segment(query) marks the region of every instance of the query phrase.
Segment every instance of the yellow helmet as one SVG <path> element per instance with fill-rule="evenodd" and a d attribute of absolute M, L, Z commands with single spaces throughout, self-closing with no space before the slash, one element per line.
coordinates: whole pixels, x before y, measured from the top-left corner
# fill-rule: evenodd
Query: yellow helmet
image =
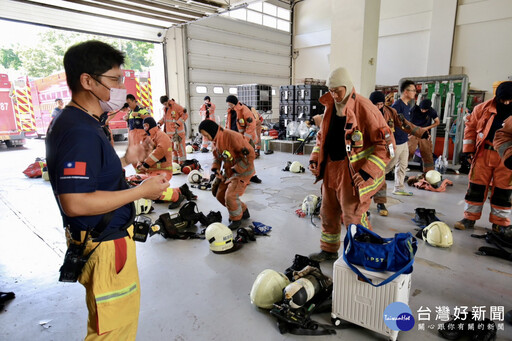
<path fill-rule="evenodd" d="M 181 174 L 181 167 L 178 163 L 174 162 L 172 163 L 173 171 L 173 175 L 180 174 Z"/>
<path fill-rule="evenodd" d="M 295 173 L 301 173 L 305 171 L 305 169 L 301 164 L 300 162 L 296 161 L 294 161 L 290 166 L 289 171 Z"/>
<path fill-rule="evenodd" d="M 187 179 L 189 183 L 194 184 L 199 184 L 203 178 L 203 176 L 199 170 L 193 170 L 188 174 L 188 178 Z"/>
<path fill-rule="evenodd" d="M 426 181 L 430 183 L 429 184 L 435 187 L 439 186 L 442 180 L 442 178 L 441 173 L 435 170 L 431 170 L 427 172 L 425 176 Z"/>
<path fill-rule="evenodd" d="M 238 250 L 242 244 L 235 244 L 232 231 L 225 225 L 221 223 L 212 223 L 206 228 L 205 233 L 205 238 L 209 243 L 210 250 L 215 253 L 229 253 Z"/>
<path fill-rule="evenodd" d="M 302 204 L 302 210 L 305 214 L 309 216 L 313 214 L 318 203 L 319 198 L 315 195 L 311 194 L 305 197 Z"/>
<path fill-rule="evenodd" d="M 143 198 L 140 198 L 134 202 L 136 210 L 136 215 L 145 214 L 149 213 L 151 209 L 152 205 L 152 200 Z"/>
<path fill-rule="evenodd" d="M 271 309 L 274 303 L 281 301 L 283 298 L 283 290 L 290 282 L 288 278 L 284 274 L 271 269 L 266 269 L 259 274 L 253 284 L 250 294 L 251 303 L 260 308 L 267 309 Z"/>
<path fill-rule="evenodd" d="M 449 227 L 446 223 L 439 221 L 433 222 L 422 230 L 422 239 L 432 246 L 443 247 L 450 247 L 453 243 L 453 237 L 451 231 Z"/>

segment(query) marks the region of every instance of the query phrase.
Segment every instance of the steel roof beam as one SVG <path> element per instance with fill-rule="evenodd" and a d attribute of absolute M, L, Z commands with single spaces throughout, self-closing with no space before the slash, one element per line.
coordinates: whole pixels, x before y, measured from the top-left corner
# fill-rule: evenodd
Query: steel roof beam
<path fill-rule="evenodd" d="M 156 28 L 161 29 L 167 29 L 168 27 L 161 25 L 148 24 L 143 22 L 126 19 L 121 18 L 108 15 L 104 15 L 96 13 L 86 12 L 88 11 L 74 9 L 58 6 L 27 0 L 10 0 L 15 2 L 24 3 L 36 6 L 43 7 L 55 10 L 79 14 L 92 16 L 111 20 L 123 22 L 127 22 L 144 26 Z"/>
<path fill-rule="evenodd" d="M 79 0 L 63 0 L 63 1 L 77 4 L 95 8 L 117 12 L 122 11 L 123 14 L 133 15 L 137 17 L 143 17 L 170 23 L 169 27 L 173 24 L 177 24 L 186 22 L 186 20 L 177 20 L 170 17 L 164 17 L 143 13 L 135 11 L 128 10 L 124 10 L 121 8 L 113 6 Z"/>

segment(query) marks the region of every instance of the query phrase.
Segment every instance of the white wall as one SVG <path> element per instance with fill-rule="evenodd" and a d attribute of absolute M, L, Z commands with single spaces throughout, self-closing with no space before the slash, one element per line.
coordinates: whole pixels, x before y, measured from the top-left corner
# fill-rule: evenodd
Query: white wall
<path fill-rule="evenodd" d="M 379 32 L 376 85 L 396 85 L 401 78 L 406 77 L 412 77 L 425 76 L 427 72 L 427 59 L 429 48 L 431 14 L 432 12 L 432 0 L 425 1 L 413 0 L 382 0 L 381 5 Z"/>
<path fill-rule="evenodd" d="M 293 44 L 294 49 L 293 72 L 292 83 L 297 84 L 303 82 L 304 78 L 326 79 L 330 71 L 329 64 L 329 60 L 331 36 L 331 0 L 306 0 L 296 4 L 294 11 L 294 31 Z"/>
<path fill-rule="evenodd" d="M 475 2 L 466 0 L 461 2 L 458 8 L 452 60 L 452 66 L 462 66 L 464 73 L 468 74 L 471 85 L 471 89 L 484 90 L 488 92 L 486 98 L 492 97 L 492 82 L 506 80 L 512 75 L 512 46 L 511 42 L 512 34 L 512 1 L 506 0 L 491 0 Z"/>

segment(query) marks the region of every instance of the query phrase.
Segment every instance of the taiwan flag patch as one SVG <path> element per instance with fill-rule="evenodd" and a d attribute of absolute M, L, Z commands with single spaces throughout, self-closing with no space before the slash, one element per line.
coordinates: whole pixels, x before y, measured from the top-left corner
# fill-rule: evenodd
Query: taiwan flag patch
<path fill-rule="evenodd" d="M 81 162 L 76 161 L 72 162 L 66 162 L 64 165 L 64 171 L 63 175 L 66 176 L 74 175 L 75 176 L 85 176 L 86 174 L 86 162 Z"/>

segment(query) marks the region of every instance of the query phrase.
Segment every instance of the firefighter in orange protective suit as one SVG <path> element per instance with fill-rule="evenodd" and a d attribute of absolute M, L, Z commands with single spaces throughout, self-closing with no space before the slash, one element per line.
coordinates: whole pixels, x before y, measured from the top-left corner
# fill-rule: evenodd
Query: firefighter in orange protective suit
<path fill-rule="evenodd" d="M 211 103 L 211 99 L 208 95 L 204 97 L 204 102 L 199 111 L 202 121 L 207 120 L 216 121 L 215 116 L 215 111 L 216 107 L 215 104 Z M 205 153 L 208 152 L 207 146 L 208 147 L 209 140 L 203 136 L 201 152 Z"/>
<path fill-rule="evenodd" d="M 371 198 L 381 186 L 384 180 L 384 171 L 390 158 L 390 151 L 395 149 L 391 131 L 379 110 L 366 98 L 356 94 L 347 70 L 343 68 L 336 68 L 329 76 L 328 82 L 329 92 L 320 98 L 320 102 L 325 106 L 324 116 L 310 160 L 310 169 L 318 181 L 323 179 L 322 188 L 322 204 L 320 212 L 322 223 L 322 230 L 320 244 L 321 252 L 310 255 L 310 258 L 319 262 L 337 259 L 341 236 L 341 224 L 359 224 L 370 228 L 367 212 L 371 202 Z"/>
<path fill-rule="evenodd" d="M 396 129 L 399 129 L 410 135 L 423 139 L 428 139 L 429 135 L 428 131 L 421 127 L 416 126 L 407 120 L 405 118 L 402 114 L 398 114 L 396 110 L 384 104 L 386 99 L 384 94 L 380 91 L 373 91 L 369 97 L 370 101 L 379 109 L 392 132 Z M 373 199 L 376 204 L 379 215 L 384 216 L 388 216 L 388 211 L 385 205 L 387 201 L 386 192 L 388 187 L 385 180 L 378 192 L 374 195 Z M 385 170 L 385 174 L 389 173 L 396 165 L 399 159 L 391 155 L 391 159 L 387 165 Z"/>
<path fill-rule="evenodd" d="M 484 203 L 491 185 L 491 196 L 490 200 L 491 208 L 489 219 L 494 230 L 510 226 L 511 197 L 512 189 L 510 182 L 512 171 L 505 166 L 498 153 L 494 148 L 493 144 L 496 131 L 502 127 L 503 123 L 512 113 L 512 82 L 508 81 L 500 84 L 496 90 L 495 97 L 476 106 L 473 111 L 468 117 L 464 131 L 463 150 L 472 161 L 469 177 L 469 185 L 465 197 L 465 203 L 464 218 L 454 224 L 454 228 L 462 230 L 474 227 L 475 223 L 481 216 Z"/>
<path fill-rule="evenodd" d="M 509 118 L 504 121 L 503 127 L 496 132 L 494 140 L 494 147 L 498 152 L 506 168 L 512 171 L 512 118 Z M 512 241 L 512 226 L 501 227 L 503 226 L 496 226 L 494 231 L 501 235 L 504 239 L 508 241 Z"/>
<path fill-rule="evenodd" d="M 256 121 L 254 115 L 248 106 L 245 105 L 240 102 L 237 97 L 233 95 L 229 95 L 226 100 L 228 107 L 226 122 L 225 127 L 227 129 L 237 131 L 246 137 L 254 143 L 256 140 Z"/>
<path fill-rule="evenodd" d="M 254 140 L 255 148 L 255 152 L 256 158 L 259 158 L 260 154 L 261 146 L 261 142 L 262 122 L 262 118 L 258 111 L 254 107 L 247 105 L 246 105 L 251 111 L 253 114 L 256 123 L 255 128 L 255 136 Z"/>
<path fill-rule="evenodd" d="M 231 130 L 221 128 L 215 122 L 208 120 L 204 120 L 199 126 L 199 130 L 202 135 L 213 141 L 213 153 L 214 159 L 211 167 L 212 171 L 220 182 L 216 191 L 212 185 L 212 193 L 222 205 L 226 206 L 228 210 L 230 223 L 228 227 L 233 230 L 238 229 L 241 225 L 241 220 L 250 218 L 249 210 L 246 205 L 240 199 L 255 172 L 254 163 L 255 156 L 253 147 L 249 143 L 245 137 Z M 219 172 L 222 165 L 223 173 Z"/>
<path fill-rule="evenodd" d="M 150 176 L 164 175 L 167 181 L 170 181 L 173 175 L 172 154 L 172 143 L 168 135 L 161 131 L 158 127 L 153 117 L 146 117 L 143 122 L 144 128 L 152 142 L 154 146 L 154 149 L 145 160 L 137 165 L 137 170 Z M 171 202 L 168 209 L 178 208 L 185 199 L 191 200 L 196 198 L 189 190 L 188 185 L 185 184 L 179 188 L 167 188 L 161 195 L 158 200 Z"/>
<path fill-rule="evenodd" d="M 494 140 L 494 147 L 498 152 L 504 163 L 507 168 L 512 170 L 512 118 L 509 118 L 504 121 L 503 127 L 496 132 Z"/>
<path fill-rule="evenodd" d="M 173 153 L 173 161 L 181 165 L 186 159 L 185 123 L 188 118 L 188 114 L 184 112 L 184 108 L 175 102 L 174 99 L 169 99 L 168 96 L 160 96 L 160 102 L 165 106 L 164 115 L 158 123 L 160 126 L 165 123 L 164 130 L 174 144 Z"/>

